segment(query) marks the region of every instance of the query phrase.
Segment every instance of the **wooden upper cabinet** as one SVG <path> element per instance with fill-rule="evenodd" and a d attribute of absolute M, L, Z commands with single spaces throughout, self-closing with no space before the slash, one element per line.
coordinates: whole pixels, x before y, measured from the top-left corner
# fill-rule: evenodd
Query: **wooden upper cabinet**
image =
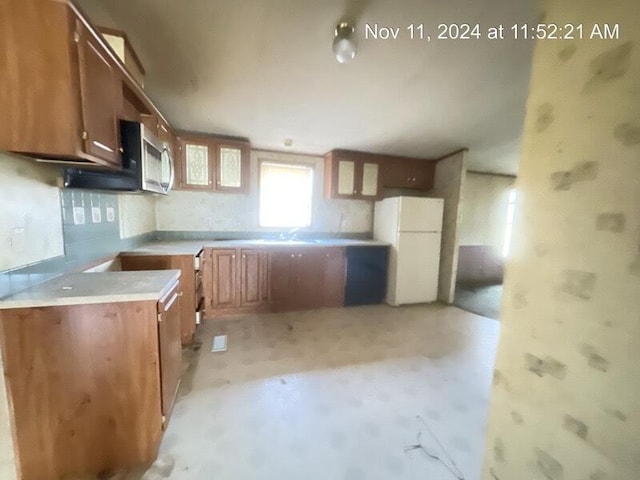
<path fill-rule="evenodd" d="M 159 125 L 160 127 L 159 119 L 156 114 L 152 113 L 142 113 L 140 116 L 140 122 L 144 125 L 145 129 L 151 133 L 155 136 L 159 136 Z"/>
<path fill-rule="evenodd" d="M 120 168 L 117 116 L 122 109 L 122 90 L 118 87 L 119 73 L 115 58 L 104 42 L 72 4 L 64 2 L 33 0 L 3 2 L 0 11 L 0 49 L 11 54 L 3 56 L 0 86 L 0 150 L 10 151 L 49 160 L 69 162 L 115 168 Z"/>
<path fill-rule="evenodd" d="M 382 192 L 380 169 L 380 161 L 373 155 L 364 153 L 339 150 L 335 150 L 325 155 L 325 185 L 324 192 L 326 198 L 360 199 L 375 200 L 381 198 Z"/>
<path fill-rule="evenodd" d="M 179 181 L 175 187 L 184 190 L 206 190 L 235 193 L 249 193 L 250 146 L 248 142 L 223 139 L 212 136 L 179 135 L 180 150 L 179 161 Z"/>
<path fill-rule="evenodd" d="M 158 119 L 163 117 L 105 39 L 71 0 L 14 0 L 0 2 L 0 52 L 12 52 L 0 59 L 0 125 L 0 149 L 51 161 L 113 169 L 121 168 L 118 119 L 151 122 L 148 127 L 157 132 Z"/>
<path fill-rule="evenodd" d="M 248 193 L 249 186 L 250 148 L 248 142 L 238 142 L 220 141 L 215 144 L 216 154 L 216 164 L 215 168 L 216 182 L 215 188 L 219 191 L 223 191 L 241 193 Z"/>
<path fill-rule="evenodd" d="M 104 48 L 90 32 L 77 20 L 74 38 L 77 43 L 83 130 L 81 135 L 84 142 L 84 151 L 115 166 L 120 166 L 119 137 L 117 116 L 123 101 L 119 78 L 115 71 L 115 66 L 109 58 Z"/>
<path fill-rule="evenodd" d="M 213 176 L 215 160 L 215 151 L 212 143 L 208 140 L 181 136 L 179 139 L 179 159 L 180 183 L 175 188 L 186 190 L 213 190 Z"/>
<path fill-rule="evenodd" d="M 383 186 L 386 188 L 398 188 L 417 189 L 427 191 L 433 188 L 436 161 L 431 160 L 427 160 L 402 157 L 387 157 L 383 165 L 382 175 L 383 177 Z"/>
<path fill-rule="evenodd" d="M 433 188 L 436 161 L 431 160 L 410 158 L 341 150 L 334 150 L 325 155 L 325 165 L 324 192 L 326 198 L 378 200 L 382 197 L 384 188 L 413 189 L 427 191 Z"/>

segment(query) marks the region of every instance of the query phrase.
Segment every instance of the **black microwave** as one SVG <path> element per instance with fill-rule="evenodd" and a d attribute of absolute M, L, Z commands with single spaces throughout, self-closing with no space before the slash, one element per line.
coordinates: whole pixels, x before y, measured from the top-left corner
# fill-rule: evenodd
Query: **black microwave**
<path fill-rule="evenodd" d="M 115 172 L 73 168 L 65 168 L 63 176 L 63 184 L 65 188 L 73 188 L 132 192 L 146 192 L 162 194 L 166 194 L 171 190 L 174 180 L 174 167 L 170 147 L 163 144 L 139 122 L 120 120 L 120 134 L 122 149 L 122 170 Z"/>

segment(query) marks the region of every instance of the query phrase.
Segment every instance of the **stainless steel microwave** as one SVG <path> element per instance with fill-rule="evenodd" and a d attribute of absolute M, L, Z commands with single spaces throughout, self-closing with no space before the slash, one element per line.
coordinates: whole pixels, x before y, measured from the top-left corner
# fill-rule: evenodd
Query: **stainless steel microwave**
<path fill-rule="evenodd" d="M 137 192 L 147 192 L 161 194 L 166 194 L 171 190 L 174 180 L 174 166 L 170 146 L 165 145 L 139 122 L 120 120 L 120 133 L 122 149 L 122 170 L 118 172 L 71 168 L 65 168 L 63 182 L 65 188 L 82 188 L 86 189 Z"/>

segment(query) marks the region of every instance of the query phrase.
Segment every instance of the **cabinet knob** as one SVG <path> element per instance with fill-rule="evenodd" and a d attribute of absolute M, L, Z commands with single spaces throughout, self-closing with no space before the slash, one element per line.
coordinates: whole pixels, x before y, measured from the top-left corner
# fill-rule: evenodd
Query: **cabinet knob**
<path fill-rule="evenodd" d="M 302 257 L 302 254 L 298 254 L 298 257 Z"/>
<path fill-rule="evenodd" d="M 232 259 L 235 259 L 236 255 L 232 255 Z"/>
<path fill-rule="evenodd" d="M 291 258 L 294 258 L 295 256 L 295 254 L 291 254 Z"/>
<path fill-rule="evenodd" d="M 246 258 L 246 255 L 244 254 L 243 253 L 242 258 Z"/>

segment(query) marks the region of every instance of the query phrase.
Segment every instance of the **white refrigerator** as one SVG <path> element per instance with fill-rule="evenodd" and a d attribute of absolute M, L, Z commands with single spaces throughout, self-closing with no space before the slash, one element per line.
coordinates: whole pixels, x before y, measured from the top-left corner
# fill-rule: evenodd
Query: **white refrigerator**
<path fill-rule="evenodd" d="M 405 304 L 434 302 L 437 298 L 444 200 L 435 198 L 407 197 L 391 197 L 375 203 L 374 216 L 374 238 L 391 244 L 387 282 L 387 290 L 386 303 L 395 306 Z"/>

